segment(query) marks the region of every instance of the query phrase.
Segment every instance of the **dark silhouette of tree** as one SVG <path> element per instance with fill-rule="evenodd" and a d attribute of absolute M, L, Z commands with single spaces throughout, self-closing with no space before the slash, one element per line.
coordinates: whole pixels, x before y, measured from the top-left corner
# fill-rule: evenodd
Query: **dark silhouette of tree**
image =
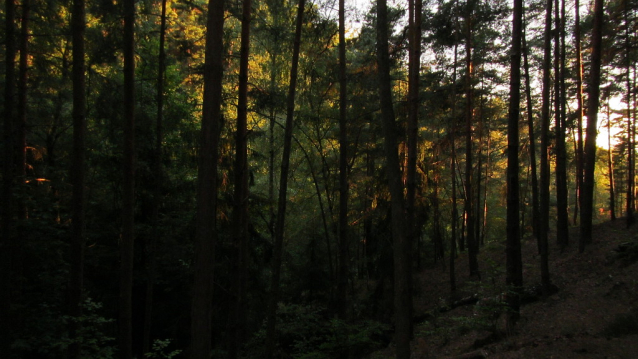
<path fill-rule="evenodd" d="M 246 290 L 247 270 L 248 266 L 247 259 L 248 223 L 248 198 L 249 194 L 248 183 L 249 179 L 248 166 L 248 129 L 247 125 L 248 109 L 248 67 L 250 46 L 251 0 L 243 0 L 241 18 L 241 33 L 238 86 L 237 121 L 235 140 L 235 147 L 233 215 L 233 231 L 232 235 L 235 254 L 234 280 L 232 286 L 233 306 L 229 320 L 230 341 L 229 346 L 229 357 L 233 359 L 239 357 L 240 344 L 243 339 L 245 330 Z"/>
<path fill-rule="evenodd" d="M 549 147 L 550 97 L 551 36 L 552 20 L 552 0 L 547 0 L 546 5 L 546 9 L 544 41 L 543 74 L 542 81 L 543 86 L 542 95 L 541 135 L 541 156 L 540 165 L 541 169 L 540 198 L 540 230 L 538 240 L 538 244 L 541 260 L 541 284 L 545 293 L 549 291 L 550 283 L 548 259 L 549 207 L 550 188 Z"/>
<path fill-rule="evenodd" d="M 85 192 L 86 122 L 85 49 L 85 31 L 86 27 L 85 14 L 85 0 L 73 0 L 72 11 L 73 71 L 72 77 L 73 81 L 73 142 L 72 165 L 70 175 L 73 187 L 72 202 L 71 264 L 69 286 L 69 315 L 73 318 L 79 318 L 82 314 L 83 285 L 84 281 L 85 233 L 85 216 L 86 206 Z M 72 319 L 69 323 L 69 335 L 72 341 L 69 351 L 69 358 L 77 359 L 81 357 L 79 341 L 79 322 Z"/>
<path fill-rule="evenodd" d="M 266 336 L 267 350 L 266 355 L 269 359 L 274 357 L 274 349 L 276 342 L 276 319 L 277 307 L 279 299 L 281 268 L 283 251 L 283 246 L 287 200 L 288 182 L 293 132 L 293 125 L 298 72 L 298 66 L 305 5 L 305 0 L 300 0 L 298 6 L 292 56 L 289 87 L 288 91 L 286 120 L 284 132 L 284 140 L 282 158 L 280 173 L 279 194 L 275 227 L 275 237 L 273 253 L 273 268 L 272 272 L 270 294 L 268 302 L 268 311 Z"/>
<path fill-rule="evenodd" d="M 223 60 L 223 52 L 219 50 L 223 48 L 224 0 L 209 0 L 206 27 L 205 59 L 204 68 L 204 88 L 197 188 L 197 203 L 196 214 L 194 276 L 192 295 L 190 335 L 190 357 L 194 359 L 209 359 L 212 346 L 212 330 L 213 282 L 215 258 L 215 244 L 217 240 L 216 224 L 217 196 L 217 189 L 218 133 L 220 124 L 222 100 Z"/>
<path fill-rule="evenodd" d="M 122 234 L 120 244 L 120 271 L 119 334 L 119 355 L 121 359 L 132 359 L 132 300 L 134 245 L 135 233 L 134 229 L 135 189 L 135 39 L 134 35 L 135 17 L 135 0 L 125 0 L 123 4 L 124 16 L 124 38 L 123 42 L 124 66 L 123 116 L 124 140 L 122 200 Z"/>
<path fill-rule="evenodd" d="M 591 56 L 590 79 L 588 89 L 587 124 L 586 137 L 584 151 L 584 177 L 581 207 L 581 220 L 579 246 L 579 252 L 583 252 L 586 244 L 591 243 L 592 239 L 593 201 L 594 183 L 595 179 L 594 173 L 595 169 L 597 126 L 599 104 L 601 71 L 602 36 L 603 26 L 603 0 L 595 0 L 593 12 L 593 26 L 591 40 Z"/>
<path fill-rule="evenodd" d="M 348 176 L 348 141 L 347 94 L 346 57 L 345 18 L 345 0 L 339 0 L 339 31 L 338 58 L 339 66 L 339 217 L 338 221 L 339 233 L 339 251 L 336 307 L 338 315 L 342 318 L 346 318 L 347 312 L 347 293 L 346 293 L 348 281 L 348 193 L 349 189 Z"/>
<path fill-rule="evenodd" d="M 506 267 L 507 271 L 506 283 L 511 289 L 507 299 L 507 303 L 511 311 L 508 319 L 511 324 L 515 324 L 520 314 L 520 304 L 519 293 L 523 284 L 519 212 L 520 208 L 519 189 L 519 130 L 520 104 L 521 66 L 522 26 L 522 15 L 523 7 L 522 0 L 514 0 L 512 28 L 512 45 L 510 57 L 511 64 L 510 85 L 510 98 L 508 118 L 508 139 L 507 152 L 508 156 L 507 177 L 507 218 Z"/>
<path fill-rule="evenodd" d="M 403 188 L 401 181 L 401 175 L 398 154 L 398 130 L 396 125 L 392 98 L 388 38 L 388 13 L 386 0 L 379 0 L 377 4 L 377 59 L 380 103 L 383 126 L 385 134 L 386 169 L 391 204 L 391 223 L 392 231 L 394 267 L 394 315 L 396 354 L 397 359 L 406 359 L 410 357 L 410 333 L 411 323 L 409 303 L 409 287 L 408 280 L 411 267 L 407 260 L 409 248 L 407 244 L 405 229 L 405 218 Z"/>

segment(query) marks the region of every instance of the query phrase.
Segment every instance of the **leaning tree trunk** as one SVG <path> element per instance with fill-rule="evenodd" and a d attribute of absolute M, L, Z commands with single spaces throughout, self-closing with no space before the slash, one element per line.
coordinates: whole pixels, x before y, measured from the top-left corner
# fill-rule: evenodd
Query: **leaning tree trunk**
<path fill-rule="evenodd" d="M 287 201 L 288 180 L 293 127 L 296 88 L 298 72 L 298 67 L 303 19 L 305 4 L 305 0 L 299 0 L 295 34 L 293 46 L 293 53 L 290 74 L 290 79 L 287 102 L 287 108 L 280 178 L 278 203 L 275 227 L 275 239 L 273 253 L 273 267 L 271 281 L 271 290 L 268 303 L 268 310 L 266 340 L 267 345 L 266 358 L 273 358 L 276 341 L 276 312 L 279 299 L 281 265 L 282 261 L 285 220 Z"/>
<path fill-rule="evenodd" d="M 392 98 L 388 41 L 388 23 L 387 4 L 386 0 L 379 0 L 377 7 L 377 56 L 379 83 L 379 92 L 381 113 L 385 135 L 385 143 L 387 176 L 391 202 L 392 235 L 394 247 L 394 303 L 396 358 L 401 359 L 408 359 L 410 355 L 410 334 L 411 323 L 409 303 L 409 285 L 406 281 L 409 277 L 410 266 L 407 261 L 409 249 L 407 245 L 405 230 L 405 218 L 403 189 L 399 164 L 397 139 L 399 135 L 395 120 Z"/>

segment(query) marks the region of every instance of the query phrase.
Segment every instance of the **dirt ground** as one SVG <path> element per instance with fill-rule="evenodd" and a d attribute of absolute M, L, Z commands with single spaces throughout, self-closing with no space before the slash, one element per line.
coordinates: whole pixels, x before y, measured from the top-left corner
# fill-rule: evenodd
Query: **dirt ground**
<path fill-rule="evenodd" d="M 425 319 L 415 326 L 415 337 L 412 343 L 412 358 L 621 358 L 632 359 L 638 356 L 638 224 L 628 229 L 624 218 L 594 226 L 593 241 L 582 254 L 578 253 L 578 228 L 570 228 L 570 243 L 562 254 L 551 235 L 549 265 L 551 281 L 558 289 L 556 293 L 521 306 L 521 320 L 514 328 L 507 327 L 503 308 L 498 295 L 505 292 L 504 280 L 505 257 L 504 244 L 490 244 L 482 248 L 479 256 L 481 275 L 481 282 L 468 282 L 467 255 L 462 253 L 455 262 L 459 288 L 454 296 L 450 295 L 449 272 L 442 266 L 424 271 L 418 276 L 415 291 L 415 314 Z M 540 259 L 535 239 L 523 240 L 524 286 L 530 288 L 540 283 Z M 480 298 L 478 304 L 461 305 L 451 310 L 440 310 L 455 300 L 470 296 Z M 393 357 L 393 349 L 391 345 L 385 350 L 375 353 L 371 358 Z M 626 248 L 628 243 L 635 243 L 635 247 Z"/>

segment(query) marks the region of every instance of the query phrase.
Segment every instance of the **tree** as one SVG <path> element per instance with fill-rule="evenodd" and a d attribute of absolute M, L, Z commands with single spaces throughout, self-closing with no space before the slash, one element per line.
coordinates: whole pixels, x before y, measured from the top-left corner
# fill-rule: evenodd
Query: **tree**
<path fill-rule="evenodd" d="M 595 0 L 593 11 L 593 26 L 591 40 L 591 56 L 590 79 L 588 87 L 587 127 L 586 132 L 586 138 L 584 148 L 584 177 L 581 207 L 581 220 L 579 246 L 579 252 L 584 252 L 585 245 L 592 242 L 593 201 L 595 161 L 596 151 L 597 123 L 599 105 L 601 70 L 602 38 L 603 24 L 603 0 Z"/>
<path fill-rule="evenodd" d="M 480 278 L 477 258 L 478 252 L 478 243 L 475 234 L 475 218 L 473 206 L 474 197 L 473 184 L 473 127 L 474 111 L 473 96 L 474 98 L 473 79 L 474 65 L 472 56 L 473 36 L 473 27 L 474 7 L 477 1 L 475 0 L 467 0 L 465 11 L 466 69 L 465 85 L 466 97 L 466 124 L 465 128 L 466 134 L 465 196 L 466 236 L 468 249 L 469 269 L 471 277 Z"/>
<path fill-rule="evenodd" d="M 270 294 L 268 304 L 267 330 L 266 335 L 267 349 L 266 356 L 271 359 L 274 355 L 274 348 L 276 340 L 276 315 L 279 298 L 281 267 L 287 202 L 288 182 L 293 129 L 293 124 L 295 105 L 295 97 L 297 85 L 298 67 L 305 0 L 300 0 L 298 6 L 295 34 L 293 45 L 293 55 L 291 63 L 290 78 L 287 102 L 287 108 L 280 178 L 278 203 L 275 227 L 275 233 L 273 255 L 273 267 L 271 281 Z"/>
<path fill-rule="evenodd" d="M 230 330 L 229 358 L 238 358 L 240 346 L 244 336 L 245 326 L 247 264 L 248 220 L 248 199 L 249 195 L 248 184 L 249 179 L 248 166 L 248 126 L 247 122 L 248 114 L 248 80 L 250 45 L 251 0 L 243 0 L 241 18 L 241 34 L 238 87 L 237 116 L 237 121 L 235 139 L 235 148 L 233 210 L 233 234 L 235 255 L 235 278 L 233 284 L 234 305 L 231 311 Z"/>
<path fill-rule="evenodd" d="M 551 53 L 552 4 L 552 0 L 547 0 L 546 5 L 546 9 L 544 41 L 543 74 L 542 83 L 543 84 L 542 97 L 541 132 L 541 158 L 540 165 L 541 169 L 540 198 L 540 231 L 538 241 L 541 260 L 541 283 L 544 293 L 549 293 L 550 283 L 548 261 L 548 243 L 549 221 L 549 175 L 549 142 L 550 102 L 550 75 Z"/>
<path fill-rule="evenodd" d="M 7 335 L 12 331 L 11 295 L 12 279 L 11 273 L 12 265 L 12 254 L 14 246 L 12 235 L 12 222 L 14 167 L 14 154 L 13 141 L 14 137 L 15 83 L 15 59 L 16 53 L 15 30 L 15 5 L 14 0 L 5 0 L 5 73 L 3 138 L 4 144 L 2 198 L 2 251 L 3 255 L 2 266 L 3 291 L 2 296 L 0 319 L 3 334 L 0 340 L 0 350 L 7 353 L 11 344 L 11 336 Z"/>
<path fill-rule="evenodd" d="M 339 232 L 339 266 L 337 284 L 337 313 L 344 320 L 347 312 L 346 308 L 348 276 L 348 195 L 349 188 L 348 179 L 348 143 L 347 92 L 346 59 L 345 18 L 345 0 L 339 0 L 339 42 L 338 46 L 339 78 L 339 218 L 338 222 Z"/>
<path fill-rule="evenodd" d="M 123 173 L 122 204 L 122 236 L 120 244 L 120 280 L 119 327 L 120 359 L 132 359 L 132 300 L 135 223 L 134 219 L 135 211 L 135 39 L 134 35 L 135 17 L 135 0 L 125 0 L 123 4 L 124 8 L 124 86 L 123 97 L 124 114 L 123 118 L 124 132 Z"/>
<path fill-rule="evenodd" d="M 75 0 L 73 4 L 72 13 L 73 69 L 73 143 L 72 166 L 70 176 L 73 185 L 72 212 L 71 265 L 69 285 L 69 313 L 72 318 L 78 319 L 82 314 L 82 306 L 84 275 L 85 237 L 85 213 L 86 209 L 85 200 L 86 117 L 85 54 L 85 42 L 84 38 L 86 26 L 85 17 L 85 0 Z M 69 323 L 70 337 L 73 343 L 69 349 L 69 358 L 80 358 L 81 354 L 79 342 L 79 322 L 72 319 Z"/>
<path fill-rule="evenodd" d="M 400 359 L 406 359 L 410 357 L 410 334 L 411 323 L 409 303 L 409 287 L 408 280 L 411 267 L 407 260 L 409 248 L 407 242 L 405 231 L 405 222 L 404 201 L 398 155 L 398 147 L 397 142 L 398 132 L 395 120 L 392 98 L 388 41 L 388 13 L 386 0 L 379 0 L 377 4 L 377 65 L 381 114 L 385 136 L 386 167 L 388 186 L 390 194 L 392 238 L 394 247 L 393 251 L 394 265 L 394 310 L 396 357 Z"/>
<path fill-rule="evenodd" d="M 563 248 L 568 245 L 569 235 L 569 224 L 567 192 L 567 167 L 565 136 L 566 129 L 564 112 L 565 102 L 565 87 L 564 80 L 565 74 L 564 67 L 564 46 L 561 48 L 561 42 L 564 38 L 563 32 L 564 20 L 561 19 L 559 1 L 555 0 L 554 12 L 555 27 L 554 36 L 554 94 L 555 104 L 554 108 L 555 124 L 556 162 L 555 166 L 557 207 L 557 241 L 560 247 Z"/>
<path fill-rule="evenodd" d="M 510 98 L 508 118 L 508 143 L 507 152 L 508 156 L 507 177 L 507 232 L 506 251 L 507 267 L 506 283 L 512 289 L 507 298 L 510 309 L 509 322 L 515 324 L 520 314 L 520 302 L 519 293 L 523 282 L 519 219 L 519 180 L 518 176 L 519 166 L 519 130 L 520 94 L 522 26 L 522 12 L 523 7 L 522 0 L 514 0 L 512 31 L 511 69 L 510 82 Z"/>
<path fill-rule="evenodd" d="M 218 183 L 217 178 L 218 144 L 218 133 L 220 125 L 222 98 L 223 72 L 223 52 L 219 50 L 223 48 L 224 6 L 224 0 L 209 0 L 206 27 L 205 59 L 204 68 L 204 87 L 197 187 L 197 202 L 196 215 L 194 277 L 192 293 L 190 335 L 190 357 L 196 359 L 209 359 L 212 346 L 212 331 L 213 281 L 215 258 L 215 245 L 217 238 L 216 226 L 217 196 Z"/>

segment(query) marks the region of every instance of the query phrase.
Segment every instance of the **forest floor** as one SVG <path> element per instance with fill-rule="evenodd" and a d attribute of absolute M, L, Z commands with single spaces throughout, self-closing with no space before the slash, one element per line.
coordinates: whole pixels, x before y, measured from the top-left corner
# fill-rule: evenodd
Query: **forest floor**
<path fill-rule="evenodd" d="M 624 218 L 595 225 L 593 232 L 594 241 L 582 254 L 578 253 L 578 228 L 570 228 L 570 245 L 561 253 L 555 239 L 550 236 L 550 249 L 549 266 L 551 282 L 558 288 L 557 292 L 546 297 L 540 296 L 521 307 L 521 320 L 512 328 L 507 328 L 505 309 L 499 299 L 499 293 L 505 293 L 505 260 L 504 243 L 487 245 L 481 248 L 479 259 L 482 281 L 474 282 L 468 280 L 467 254 L 460 255 L 456 261 L 458 288 L 456 295 L 450 299 L 449 272 L 442 266 L 426 270 L 418 276 L 415 291 L 415 316 L 422 318 L 421 323 L 415 325 L 412 346 L 412 358 L 625 358 L 629 359 L 638 358 L 638 224 L 628 229 Z M 525 288 L 540 288 L 540 261 L 536 241 L 529 239 L 522 242 Z M 479 299 L 478 303 L 460 305 L 450 309 L 450 302 L 473 296 Z M 370 358 L 393 357 L 393 345 L 374 354 Z"/>

